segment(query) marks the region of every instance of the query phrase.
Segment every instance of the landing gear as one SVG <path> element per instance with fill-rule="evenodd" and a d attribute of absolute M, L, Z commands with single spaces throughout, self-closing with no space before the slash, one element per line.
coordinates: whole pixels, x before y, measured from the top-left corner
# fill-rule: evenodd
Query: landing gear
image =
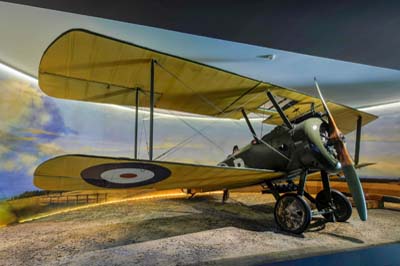
<path fill-rule="evenodd" d="M 193 189 L 182 188 L 184 189 L 181 189 L 182 192 L 188 195 L 189 195 L 188 199 L 192 199 L 195 195 L 196 193 L 191 190 Z"/>
<path fill-rule="evenodd" d="M 229 199 L 230 193 L 228 189 L 224 189 L 223 192 L 222 203 L 224 203 Z"/>
<path fill-rule="evenodd" d="M 294 193 L 288 193 L 279 198 L 275 206 L 274 213 L 275 220 L 277 224 L 282 230 L 290 232 L 296 234 L 300 234 L 306 230 L 310 223 L 312 216 L 311 210 L 308 204 L 301 196 Z"/>
<path fill-rule="evenodd" d="M 347 197 L 340 192 L 336 190 L 331 189 L 329 181 L 329 177 L 327 173 L 321 170 L 321 175 L 323 186 L 323 190 L 319 192 L 315 198 L 304 190 L 308 171 L 304 170 L 300 175 L 300 179 L 297 185 L 292 182 L 294 181 L 289 180 L 287 185 L 281 184 L 274 184 L 271 182 L 265 182 L 269 189 L 262 192 L 265 193 L 272 193 L 277 201 L 275 207 L 274 214 L 277 225 L 283 230 L 291 233 L 300 234 L 306 230 L 310 223 L 313 216 L 322 215 L 328 222 L 343 222 L 349 219 L 352 213 L 352 207 L 350 202 Z M 315 205 L 317 209 L 312 211 L 308 202 Z M 280 193 L 285 193 L 282 197 Z"/>
<path fill-rule="evenodd" d="M 340 192 L 336 190 L 331 189 L 329 194 L 329 191 L 323 190 L 318 193 L 316 197 L 316 206 L 319 212 L 321 212 L 322 216 L 329 221 L 333 221 L 344 222 L 348 220 L 351 216 L 352 212 L 352 206 L 350 202 L 347 197 Z M 333 210 L 330 213 L 329 210 Z M 325 214 L 324 211 L 328 211 Z"/>
<path fill-rule="evenodd" d="M 312 213 L 309 203 L 302 197 L 304 196 L 314 202 L 314 200 L 304 189 L 308 171 L 304 170 L 301 174 L 299 184 L 295 185 L 292 181 L 288 181 L 288 185 L 274 185 L 270 182 L 267 184 L 277 201 L 275 205 L 274 213 L 275 221 L 280 228 L 285 231 L 296 234 L 300 234 L 304 232 L 310 224 L 312 217 Z M 284 196 L 280 196 L 279 192 L 290 192 L 283 195 Z M 297 191 L 297 193 L 290 193 L 293 191 Z"/>

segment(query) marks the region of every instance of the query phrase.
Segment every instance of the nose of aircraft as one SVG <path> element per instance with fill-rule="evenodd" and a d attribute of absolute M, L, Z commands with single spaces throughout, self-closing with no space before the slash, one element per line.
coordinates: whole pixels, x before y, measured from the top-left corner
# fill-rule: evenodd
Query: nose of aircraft
<path fill-rule="evenodd" d="M 338 155 L 338 158 L 341 164 L 343 173 L 344 173 L 349 189 L 355 203 L 359 216 L 362 221 L 367 221 L 367 211 L 364 193 L 361 184 L 359 177 L 355 168 L 354 163 L 348 151 L 343 139 L 343 135 L 337 126 L 335 121 L 323 97 L 318 84 L 316 78 L 314 78 L 315 85 L 317 89 L 318 93 L 329 119 L 329 124 L 331 131 L 329 138 L 334 144 L 334 146 Z"/>

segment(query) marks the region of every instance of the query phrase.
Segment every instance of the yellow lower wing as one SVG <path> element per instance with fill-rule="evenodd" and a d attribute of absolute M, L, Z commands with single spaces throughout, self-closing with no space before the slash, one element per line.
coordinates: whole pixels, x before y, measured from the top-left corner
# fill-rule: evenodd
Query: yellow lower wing
<path fill-rule="evenodd" d="M 119 158 L 103 157 L 83 155 L 65 155 L 48 160 L 37 167 L 34 174 L 34 184 L 39 188 L 46 190 L 68 191 L 81 190 L 108 189 L 151 188 L 160 190 L 165 189 L 188 188 L 207 190 L 215 190 L 242 187 L 261 183 L 265 180 L 273 179 L 283 177 L 285 173 L 268 170 L 225 167 L 197 165 L 192 164 L 156 161 L 136 160 L 125 158 Z"/>

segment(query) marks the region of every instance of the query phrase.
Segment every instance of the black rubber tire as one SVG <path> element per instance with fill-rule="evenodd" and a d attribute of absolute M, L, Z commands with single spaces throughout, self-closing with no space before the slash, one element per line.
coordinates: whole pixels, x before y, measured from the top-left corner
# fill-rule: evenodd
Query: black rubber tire
<path fill-rule="evenodd" d="M 335 209 L 334 213 L 321 214 L 329 221 L 333 221 L 332 215 L 335 215 L 335 220 L 338 222 L 345 222 L 351 217 L 352 213 L 352 206 L 349 200 L 344 194 L 339 191 L 332 189 L 331 191 L 331 195 Z M 316 206 L 319 211 L 329 207 L 330 198 L 328 194 L 324 189 L 317 194 L 316 199 Z"/>
<path fill-rule="evenodd" d="M 281 230 L 296 234 L 300 234 L 304 232 L 310 224 L 312 216 L 311 209 L 308 203 L 300 196 L 294 193 L 287 193 L 278 199 L 275 205 L 274 213 L 275 221 Z"/>

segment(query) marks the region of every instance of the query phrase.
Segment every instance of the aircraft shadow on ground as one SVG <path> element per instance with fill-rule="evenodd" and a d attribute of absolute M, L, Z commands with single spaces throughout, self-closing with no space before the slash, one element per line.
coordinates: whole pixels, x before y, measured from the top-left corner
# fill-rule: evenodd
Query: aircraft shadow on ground
<path fill-rule="evenodd" d="M 190 199 L 168 199 L 173 203 L 187 205 L 196 211 L 176 211 L 177 216 L 159 217 L 136 222 L 119 223 L 118 228 L 121 232 L 121 237 L 112 242 L 108 247 L 118 246 L 154 240 L 210 230 L 232 227 L 247 230 L 261 232 L 274 232 L 304 239 L 304 235 L 298 235 L 287 233 L 278 229 L 275 223 L 273 214 L 274 204 L 270 203 L 254 205 L 246 205 L 240 202 L 231 200 L 225 203 L 218 201 L 212 197 L 205 197 L 203 196 Z M 310 228 L 310 230 L 320 230 L 324 228 L 324 223 L 322 218 L 313 223 L 319 225 Z"/>

